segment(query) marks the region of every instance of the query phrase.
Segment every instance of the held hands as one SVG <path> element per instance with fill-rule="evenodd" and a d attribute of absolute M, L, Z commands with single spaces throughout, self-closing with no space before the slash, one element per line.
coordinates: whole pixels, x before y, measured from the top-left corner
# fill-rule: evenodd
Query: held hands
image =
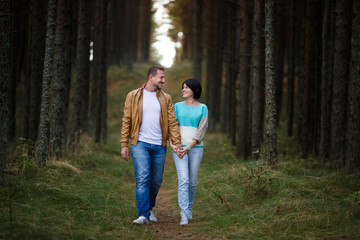
<path fill-rule="evenodd" d="M 189 152 L 190 148 L 189 146 L 184 146 L 186 147 L 177 147 L 178 154 L 177 152 L 177 155 L 180 156 L 178 157 L 182 159 L 183 158 L 185 154 Z"/>
<path fill-rule="evenodd" d="M 185 154 L 190 150 L 186 147 L 177 146 L 173 144 L 171 139 L 169 136 L 169 144 L 171 148 L 177 155 L 181 160 Z"/>

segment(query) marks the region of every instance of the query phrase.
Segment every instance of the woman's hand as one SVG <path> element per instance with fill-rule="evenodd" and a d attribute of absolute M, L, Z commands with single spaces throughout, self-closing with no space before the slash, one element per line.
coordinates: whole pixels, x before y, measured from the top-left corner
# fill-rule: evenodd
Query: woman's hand
<path fill-rule="evenodd" d="M 181 155 L 181 151 L 182 147 L 179 147 L 173 144 L 171 139 L 169 136 L 169 145 L 173 151 L 177 154 L 180 159 L 181 157 L 182 159 L 183 155 Z"/>

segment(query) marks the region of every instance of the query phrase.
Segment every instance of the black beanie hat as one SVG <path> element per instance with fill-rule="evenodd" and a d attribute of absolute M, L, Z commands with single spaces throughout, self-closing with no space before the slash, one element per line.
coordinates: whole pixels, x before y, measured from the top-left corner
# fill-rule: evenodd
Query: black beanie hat
<path fill-rule="evenodd" d="M 182 89 L 185 83 L 193 92 L 194 94 L 194 99 L 199 99 L 201 96 L 202 88 L 200 82 L 198 80 L 194 79 L 190 78 L 192 79 L 188 79 L 183 82 L 182 87 Z"/>

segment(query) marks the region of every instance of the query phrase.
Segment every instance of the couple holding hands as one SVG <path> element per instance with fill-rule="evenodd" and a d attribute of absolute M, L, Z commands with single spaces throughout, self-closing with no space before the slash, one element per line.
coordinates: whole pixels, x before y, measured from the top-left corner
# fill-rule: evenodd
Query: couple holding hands
<path fill-rule="evenodd" d="M 203 138 L 207 129 L 208 111 L 206 105 L 199 102 L 202 90 L 200 82 L 194 79 L 188 79 L 182 83 L 182 94 L 184 101 L 173 104 L 171 96 L 161 90 L 165 80 L 165 71 L 163 67 L 154 66 L 149 68 L 147 75 L 147 81 L 142 87 L 129 92 L 126 98 L 123 113 L 121 135 L 121 154 L 123 159 L 128 160 L 130 152 L 128 145 L 129 137 L 131 141 L 131 153 L 133 160 L 136 183 L 136 195 L 138 218 L 133 221 L 134 224 L 147 224 L 151 221 L 158 222 L 152 210 L 161 185 L 165 161 L 167 141 L 169 141 L 177 171 L 178 179 L 178 201 L 181 210 L 180 214 L 181 218 L 180 225 L 186 225 L 192 218 L 192 208 L 195 197 L 198 171 L 203 154 Z"/>

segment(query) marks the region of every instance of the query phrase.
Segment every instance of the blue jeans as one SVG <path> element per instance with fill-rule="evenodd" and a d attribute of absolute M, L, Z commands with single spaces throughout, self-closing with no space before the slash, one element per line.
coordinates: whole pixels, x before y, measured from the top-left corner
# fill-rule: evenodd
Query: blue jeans
<path fill-rule="evenodd" d="M 203 148 L 192 148 L 181 160 L 173 151 L 173 156 L 177 171 L 178 179 L 178 200 L 181 211 L 181 214 L 187 214 L 187 212 L 192 210 L 192 207 L 195 199 L 195 195 L 197 183 L 197 177 L 198 171 L 203 154 Z"/>
<path fill-rule="evenodd" d="M 131 145 L 131 152 L 133 159 L 134 168 L 136 180 L 136 192 L 137 210 L 139 216 L 144 216 L 149 219 L 150 211 L 155 205 L 155 201 L 161 185 L 164 168 L 165 159 L 166 153 L 166 148 L 160 145 L 156 145 L 138 141 L 137 145 Z"/>

